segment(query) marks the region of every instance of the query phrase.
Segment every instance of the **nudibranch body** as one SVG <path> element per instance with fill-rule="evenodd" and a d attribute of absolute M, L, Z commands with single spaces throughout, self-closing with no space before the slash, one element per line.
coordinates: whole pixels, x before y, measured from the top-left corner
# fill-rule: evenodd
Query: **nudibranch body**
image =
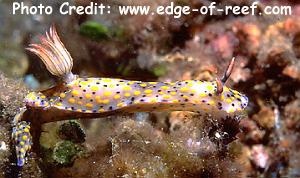
<path fill-rule="evenodd" d="M 117 110 L 125 112 L 154 111 L 163 111 L 182 110 L 207 113 L 220 114 L 236 114 L 247 106 L 247 99 L 245 96 L 234 90 L 224 87 L 224 91 L 219 95 L 217 93 L 217 86 L 216 82 L 210 82 L 194 80 L 171 82 L 151 82 L 131 81 L 119 79 L 103 78 L 79 78 L 66 85 L 62 91 L 58 91 L 50 96 L 45 95 L 41 93 L 30 93 L 25 100 L 28 106 L 46 108 L 52 107 L 63 110 L 86 113 L 100 113 Z"/>
<path fill-rule="evenodd" d="M 41 37 L 41 45 L 33 44 L 27 49 L 38 55 L 52 74 L 61 78 L 63 81 L 56 86 L 47 90 L 39 92 L 32 92 L 28 94 L 24 101 L 26 106 L 15 118 L 14 122 L 15 126 L 13 131 L 13 135 L 16 145 L 16 150 L 18 161 L 18 166 L 23 166 L 26 154 L 31 148 L 31 142 L 30 127 L 28 121 L 33 122 L 32 118 L 28 118 L 32 112 L 41 113 L 38 123 L 52 122 L 72 118 L 88 118 L 105 116 L 120 113 L 129 113 L 145 111 L 193 111 L 193 112 L 210 114 L 215 117 L 235 116 L 241 114 L 248 104 L 248 98 L 244 95 L 223 85 L 229 77 L 233 67 L 234 59 L 231 62 L 222 79 L 210 82 L 197 80 L 191 80 L 172 82 L 147 82 L 108 78 L 81 78 L 71 73 L 73 61 L 70 55 L 60 40 L 54 28 L 50 28 L 50 33 L 46 33 L 46 37 Z"/>

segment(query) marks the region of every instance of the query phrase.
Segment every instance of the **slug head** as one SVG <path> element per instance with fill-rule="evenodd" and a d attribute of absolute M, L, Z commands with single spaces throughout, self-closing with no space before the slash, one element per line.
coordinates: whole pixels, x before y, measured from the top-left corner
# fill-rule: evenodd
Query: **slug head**
<path fill-rule="evenodd" d="M 218 102 L 216 103 L 219 110 L 223 110 L 227 113 L 229 114 L 241 112 L 242 111 L 247 107 L 248 103 L 248 99 L 246 95 L 242 94 L 235 90 L 224 87 L 223 90 L 223 92 L 218 96 L 217 97 Z"/>
<path fill-rule="evenodd" d="M 207 112 L 209 113 L 216 114 L 216 116 L 219 112 L 222 116 L 224 114 L 227 115 L 237 115 L 241 113 L 247 106 L 248 104 L 248 100 L 247 96 L 235 90 L 229 88 L 225 86 L 222 87 L 222 92 L 220 93 L 217 88 L 217 82 L 203 82 L 199 85 L 194 87 L 198 88 L 198 92 L 199 97 L 198 100 L 199 104 L 200 102 L 205 106 Z"/>
<path fill-rule="evenodd" d="M 225 84 L 229 78 L 233 70 L 235 62 L 235 57 L 233 57 L 230 63 L 224 73 L 221 79 L 217 78 L 216 79 L 215 83 L 216 85 L 216 89 L 215 94 L 220 96 L 218 97 L 217 98 L 218 102 L 217 103 L 218 110 L 223 110 L 227 113 L 229 114 L 244 110 L 247 106 L 248 104 L 248 100 L 247 96 L 242 94 L 235 90 L 229 89 L 229 88 L 225 86 Z"/>

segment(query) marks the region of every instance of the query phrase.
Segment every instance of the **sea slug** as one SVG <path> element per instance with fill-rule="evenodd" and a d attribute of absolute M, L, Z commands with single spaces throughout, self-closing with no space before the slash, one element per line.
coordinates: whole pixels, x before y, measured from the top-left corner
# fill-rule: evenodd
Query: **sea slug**
<path fill-rule="evenodd" d="M 192 80 L 169 82 L 152 82 L 134 81 L 111 78 L 81 78 L 71 72 L 74 61 L 59 38 L 53 26 L 47 34 L 41 37 L 41 44 L 31 44 L 28 50 L 38 55 L 46 66 L 49 72 L 61 79 L 56 86 L 46 90 L 38 92 L 32 92 L 27 95 L 24 101 L 25 105 L 14 118 L 14 126 L 12 135 L 16 145 L 17 165 L 24 166 L 26 153 L 31 149 L 32 143 L 32 138 L 37 136 L 35 127 L 44 123 L 77 118 L 94 118 L 117 114 L 147 111 L 191 111 L 203 114 L 210 114 L 216 117 L 236 116 L 241 114 L 248 104 L 248 98 L 244 95 L 237 91 L 224 86 L 225 82 L 229 77 L 234 65 L 234 57 L 231 61 L 222 79 L 217 79 L 214 81 L 208 81 Z"/>

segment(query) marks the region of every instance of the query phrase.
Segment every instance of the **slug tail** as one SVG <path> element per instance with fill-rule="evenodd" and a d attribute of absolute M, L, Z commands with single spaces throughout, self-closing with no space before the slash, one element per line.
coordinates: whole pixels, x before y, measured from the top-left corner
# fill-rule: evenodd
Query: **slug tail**
<path fill-rule="evenodd" d="M 46 66 L 47 70 L 52 74 L 59 77 L 64 77 L 67 75 L 71 74 L 71 70 L 73 66 L 73 60 L 71 56 L 61 41 L 58 35 L 54 26 L 52 26 L 49 31 L 50 32 L 46 32 L 46 35 L 40 37 L 41 44 L 31 44 L 30 43 L 29 48 L 25 48 L 28 50 L 40 57 L 40 58 Z"/>
<path fill-rule="evenodd" d="M 30 127 L 29 123 L 25 122 L 26 121 L 22 121 L 18 123 L 13 128 L 12 137 L 14 141 L 15 145 L 17 160 L 17 166 L 22 167 L 25 163 L 26 155 L 29 151 L 31 148 L 32 142 L 32 138 L 30 132 Z"/>

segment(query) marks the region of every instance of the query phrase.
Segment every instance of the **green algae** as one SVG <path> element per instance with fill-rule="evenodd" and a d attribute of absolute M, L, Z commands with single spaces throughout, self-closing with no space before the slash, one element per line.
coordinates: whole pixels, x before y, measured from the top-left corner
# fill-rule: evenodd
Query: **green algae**
<path fill-rule="evenodd" d="M 60 141 L 62 142 L 58 142 L 53 150 L 53 152 L 52 157 L 55 162 L 59 164 L 66 165 L 67 165 L 71 164 L 77 154 L 82 151 L 82 148 L 80 147 L 76 144 L 70 141 Z"/>
<path fill-rule="evenodd" d="M 64 123 L 59 126 L 58 133 L 59 137 L 64 140 L 68 140 L 73 142 L 76 143 L 81 143 L 85 142 L 85 136 L 86 138 L 85 132 L 82 128 L 79 122 L 75 120 L 71 120 L 69 121 Z"/>
<path fill-rule="evenodd" d="M 51 165 L 56 164 L 65 165 L 69 165 L 73 162 L 75 157 L 80 155 L 78 153 L 83 153 L 84 149 L 79 143 L 83 143 L 85 140 L 85 134 L 79 122 L 71 120 L 66 122 L 49 123 L 44 125 L 43 128 L 44 131 L 40 139 L 40 144 L 41 144 L 44 162 Z"/>
<path fill-rule="evenodd" d="M 154 65 L 156 66 L 152 67 L 151 71 L 155 76 L 159 77 L 163 76 L 167 74 L 167 69 L 166 65 L 162 64 L 157 64 L 159 65 Z"/>
<path fill-rule="evenodd" d="M 104 25 L 94 21 L 86 21 L 85 23 L 81 24 L 80 29 L 80 34 L 84 36 L 88 37 L 94 40 L 98 40 L 107 39 L 109 37 L 110 33 L 109 29 L 105 26 Z"/>

